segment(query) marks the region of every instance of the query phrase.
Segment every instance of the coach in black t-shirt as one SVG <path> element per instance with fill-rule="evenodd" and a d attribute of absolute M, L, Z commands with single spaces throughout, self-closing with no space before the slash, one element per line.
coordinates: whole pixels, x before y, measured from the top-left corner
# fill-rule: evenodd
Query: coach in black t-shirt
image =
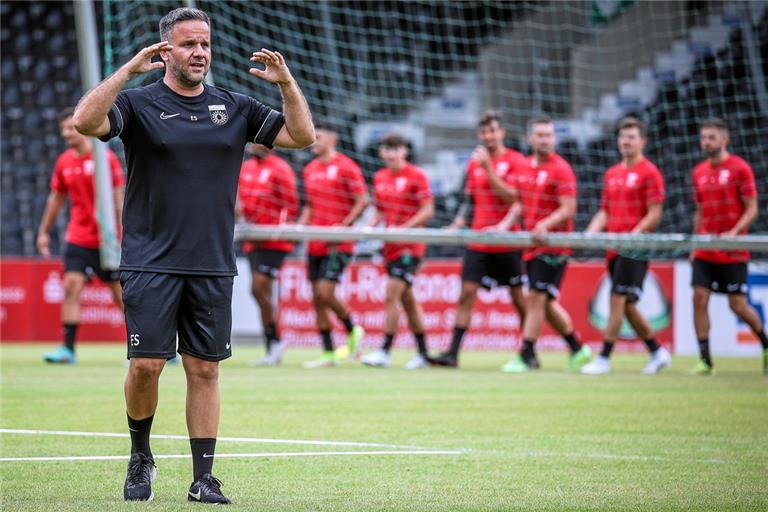
<path fill-rule="evenodd" d="M 130 365 L 124 386 L 132 448 L 124 490 L 125 500 L 152 500 L 151 482 L 157 474 L 149 445 L 149 433 L 158 398 L 158 379 L 166 360 L 175 356 L 177 335 L 187 379 L 187 421 L 193 458 L 194 478 L 187 499 L 209 503 L 230 503 L 221 493 L 221 482 L 211 475 L 219 418 L 218 362 L 231 356 L 230 343 L 232 286 L 236 269 L 233 248 L 234 210 L 240 165 L 246 142 L 291 148 L 306 147 L 314 142 L 315 135 L 308 106 L 281 54 L 264 49 L 251 55 L 251 61 L 263 64 L 266 69 L 250 68 L 250 74 L 279 86 L 285 103 L 282 114 L 247 96 L 203 84 L 211 59 L 209 16 L 198 9 L 182 8 L 171 11 L 159 22 L 162 42 L 149 46 L 82 98 L 73 117 L 77 131 L 107 140 L 118 135 L 124 143 L 128 169 L 124 211 L 121 273 L 127 328 Z M 121 91 L 131 77 L 165 67 L 164 79 L 145 87 Z M 163 62 L 150 62 L 158 54 Z"/>

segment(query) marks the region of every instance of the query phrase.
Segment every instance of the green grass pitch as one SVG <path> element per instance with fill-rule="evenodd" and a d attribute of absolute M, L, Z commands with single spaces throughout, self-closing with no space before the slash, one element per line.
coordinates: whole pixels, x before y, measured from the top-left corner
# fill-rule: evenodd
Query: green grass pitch
<path fill-rule="evenodd" d="M 673 367 L 654 377 L 639 374 L 645 358 L 618 354 L 613 375 L 592 377 L 564 373 L 564 354 L 544 354 L 542 371 L 527 375 L 505 375 L 497 370 L 509 354 L 466 353 L 461 370 L 404 371 L 401 367 L 411 354 L 396 352 L 397 370 L 376 370 L 349 363 L 331 370 L 303 370 L 300 363 L 319 351 L 290 350 L 283 368 L 249 368 L 248 361 L 262 355 L 256 347 L 236 347 L 235 357 L 221 365 L 222 415 L 220 436 L 294 440 L 347 441 L 415 446 L 439 450 L 466 449 L 462 454 L 326 455 L 217 459 L 213 472 L 223 480 L 225 494 L 233 500 L 232 510 L 286 511 L 693 510 L 768 510 L 768 382 L 756 360 L 716 358 L 719 373 L 711 378 L 686 375 L 694 359 L 676 358 Z M 127 433 L 122 393 L 124 348 L 114 345 L 81 345 L 77 367 L 44 366 L 39 355 L 48 347 L 2 344 L 1 428 Z M 191 510 L 202 505 L 187 504 L 186 492 L 191 480 L 190 459 L 160 459 L 153 504 L 121 502 L 126 460 L 0 462 L 1 510 L 28 511 Z M 126 455 L 130 441 L 122 438 L 0 434 L 2 457 Z M 184 379 L 181 367 L 167 367 L 162 377 L 159 408 L 152 428 L 155 434 L 185 434 Z M 381 447 L 219 442 L 217 454 L 288 453 L 389 450 Z M 187 440 L 157 439 L 152 442 L 155 454 L 188 454 Z"/>

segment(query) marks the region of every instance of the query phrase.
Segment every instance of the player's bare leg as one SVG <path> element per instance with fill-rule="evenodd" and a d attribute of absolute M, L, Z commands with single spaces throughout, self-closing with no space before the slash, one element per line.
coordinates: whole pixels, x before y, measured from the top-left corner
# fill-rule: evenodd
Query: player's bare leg
<path fill-rule="evenodd" d="M 480 285 L 481 284 L 473 281 L 462 281 L 462 285 L 457 308 L 452 340 L 449 350 L 428 359 L 431 364 L 439 366 L 454 367 L 458 367 L 458 357 L 463 337 L 470 325 L 471 319 L 471 315 Z"/>
<path fill-rule="evenodd" d="M 579 340 L 575 332 L 571 316 L 557 299 L 547 301 L 545 314 L 547 323 L 559 334 L 561 335 L 568 346 L 570 355 L 568 360 L 567 369 L 570 371 L 577 371 L 591 359 L 592 355 L 591 348 L 587 345 L 583 345 Z"/>
<path fill-rule="evenodd" d="M 427 356 L 427 345 L 425 337 L 425 329 L 423 323 L 423 312 L 421 306 L 415 297 L 412 287 L 408 287 L 402 295 L 401 301 L 408 320 L 409 327 L 413 333 L 418 354 L 407 363 L 405 369 L 415 369 L 426 368 L 430 366 Z"/>
<path fill-rule="evenodd" d="M 660 347 L 654 335 L 653 329 L 645 317 L 640 311 L 636 302 L 629 303 L 625 301 L 625 307 L 624 309 L 626 317 L 638 337 L 643 341 L 651 356 L 642 372 L 648 374 L 654 374 L 671 364 L 671 355 L 666 348 Z"/>
<path fill-rule="evenodd" d="M 549 295 L 545 292 L 534 290 L 530 290 L 527 296 L 526 310 L 526 314 L 522 332 L 523 342 L 518 356 L 502 367 L 503 372 L 516 373 L 530 369 L 535 369 L 539 368 L 539 363 L 535 353 L 534 344 L 541 334 L 547 311 L 547 304 L 550 299 Z"/>
<path fill-rule="evenodd" d="M 743 321 L 748 325 L 760 341 L 763 353 L 763 373 L 768 376 L 768 338 L 765 331 L 764 326 L 759 316 L 753 307 L 748 303 L 746 295 L 742 294 L 729 294 L 729 308 Z"/>
<path fill-rule="evenodd" d="M 520 319 L 520 327 L 524 324 L 526 308 L 526 295 L 522 285 L 509 287 L 510 295 L 513 304 L 517 312 Z"/>
<path fill-rule="evenodd" d="M 711 292 L 710 290 L 701 286 L 693 286 L 693 306 L 694 326 L 700 353 L 700 360 L 696 367 L 691 370 L 692 373 L 706 375 L 712 373 L 713 364 L 712 362 L 709 344 L 710 321 L 709 317 L 708 308 Z"/>
<path fill-rule="evenodd" d="M 117 281 L 108 283 L 108 287 L 109 287 L 112 294 L 114 303 L 117 308 L 122 312 L 124 312 L 124 304 L 122 300 L 122 289 L 119 281 Z"/>
<path fill-rule="evenodd" d="M 364 365 L 369 366 L 383 368 L 387 368 L 391 367 L 391 351 L 398 328 L 400 316 L 400 305 L 402 297 L 407 288 L 407 283 L 400 279 L 388 278 L 385 294 L 385 306 L 384 341 L 381 348 L 362 357 L 361 361 Z"/>
<path fill-rule="evenodd" d="M 86 282 L 86 276 L 82 272 L 65 272 L 63 282 L 64 294 L 64 298 L 61 309 L 61 317 L 64 341 L 63 345 L 50 352 L 45 353 L 43 357 L 46 362 L 53 363 L 73 364 L 76 362 L 75 351 L 76 336 L 80 321 L 80 298 Z"/>
<path fill-rule="evenodd" d="M 259 272 L 254 272 L 252 275 L 252 281 L 251 292 L 259 307 L 262 324 L 264 332 L 266 355 L 259 361 L 258 365 L 269 366 L 279 365 L 282 361 L 283 353 L 285 348 L 278 335 L 272 296 L 273 280 L 270 276 Z"/>
<path fill-rule="evenodd" d="M 348 342 L 347 346 L 339 347 L 336 351 L 337 357 L 342 358 L 350 357 L 354 358 L 360 355 L 358 352 L 361 346 L 365 331 L 353 322 L 348 306 L 340 299 L 336 296 L 336 281 L 322 279 L 318 281 L 318 293 L 322 301 L 329 310 L 333 311 L 344 326 L 348 336 Z"/>

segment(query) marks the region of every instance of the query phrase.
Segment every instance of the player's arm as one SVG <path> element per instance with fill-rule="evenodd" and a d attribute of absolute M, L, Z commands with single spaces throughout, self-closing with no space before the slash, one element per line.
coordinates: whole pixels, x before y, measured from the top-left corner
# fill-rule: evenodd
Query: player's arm
<path fill-rule="evenodd" d="M 515 201 L 511 206 L 505 215 L 499 223 L 494 226 L 490 226 L 490 230 L 501 231 L 508 231 L 519 219 L 522 213 L 522 203 L 519 201 Z"/>
<path fill-rule="evenodd" d="M 315 133 L 310 110 L 303 94 L 285 62 L 284 57 L 278 52 L 274 52 L 263 48 L 258 52 L 254 52 L 250 60 L 264 64 L 266 69 L 251 68 L 249 72 L 259 78 L 279 86 L 283 100 L 283 113 L 285 120 L 284 126 L 280 130 L 274 141 L 275 146 L 287 148 L 303 148 L 315 143 Z"/>
<path fill-rule="evenodd" d="M 376 227 L 380 224 L 381 220 L 382 220 L 378 211 L 378 209 L 375 209 L 368 222 L 365 226 L 371 228 Z"/>
<path fill-rule="evenodd" d="M 473 212 L 474 205 L 472 195 L 465 192 L 464 199 L 460 205 L 454 218 L 451 223 L 446 227 L 449 229 L 462 229 L 467 226 L 467 220 Z"/>
<path fill-rule="evenodd" d="M 122 215 L 124 199 L 124 191 L 122 186 L 113 188 L 113 199 L 115 211 L 116 219 L 116 226 L 118 233 L 122 231 Z"/>
<path fill-rule="evenodd" d="M 632 234 L 640 234 L 653 232 L 660 222 L 662 217 L 662 211 L 663 207 L 662 203 L 655 202 L 647 204 L 647 211 L 643 218 L 637 224 L 632 231 Z"/>
<path fill-rule="evenodd" d="M 296 217 L 299 205 L 298 193 L 292 168 L 288 167 L 285 171 L 283 187 L 280 192 L 283 204 L 282 206 L 285 217 L 284 223 L 293 221 Z"/>
<path fill-rule="evenodd" d="M 422 204 L 420 208 L 409 220 L 402 224 L 401 228 L 411 228 L 425 225 L 434 215 L 434 202 L 431 197 Z"/>
<path fill-rule="evenodd" d="M 513 203 L 517 198 L 517 190 L 505 182 L 502 178 L 497 175 L 492 166 L 490 155 L 487 149 L 482 146 L 478 146 L 473 153 L 471 158 L 478 162 L 487 175 L 492 193 L 507 203 Z"/>
<path fill-rule="evenodd" d="M 147 47 L 143 49 L 128 62 L 94 88 L 87 92 L 80 100 L 75 110 L 73 119 L 76 130 L 84 135 L 100 137 L 109 134 L 111 129 L 108 114 L 119 93 L 131 78 L 137 75 L 165 67 L 163 62 L 151 62 L 152 58 L 161 52 L 171 50 L 172 46 L 166 40 Z"/>
<path fill-rule="evenodd" d="M 695 210 L 693 216 L 693 223 L 692 232 L 694 235 L 699 233 L 699 229 L 700 227 L 702 214 L 700 205 L 697 201 L 695 204 Z M 692 250 L 689 255 L 689 261 L 693 262 L 694 257 L 694 253 Z"/>
<path fill-rule="evenodd" d="M 570 219 L 575 215 L 576 209 L 576 198 L 571 196 L 560 196 L 558 200 L 559 204 L 558 208 L 549 215 L 537 223 L 533 231 L 540 233 L 545 233 L 549 231 L 553 228 Z"/>
<path fill-rule="evenodd" d="M 758 205 L 756 197 L 751 197 L 747 198 L 743 198 L 744 212 L 731 230 L 722 233 L 723 236 L 737 236 L 749 227 L 749 226 L 758 216 Z"/>
<path fill-rule="evenodd" d="M 349 227 L 359 218 L 370 203 L 367 192 L 364 191 L 353 195 L 354 202 L 352 208 L 348 214 L 339 225 L 345 227 Z"/>
<path fill-rule="evenodd" d="M 595 233 L 602 232 L 605 228 L 607 224 L 607 213 L 605 209 L 601 208 L 593 217 L 587 227 L 585 231 L 587 233 Z"/>
<path fill-rule="evenodd" d="M 297 224 L 302 225 L 308 225 L 311 214 L 311 207 L 307 205 L 302 208 L 297 220 Z"/>
<path fill-rule="evenodd" d="M 39 252 L 46 257 L 50 257 L 50 239 L 49 232 L 54 223 L 66 200 L 66 196 L 56 191 L 51 191 L 48 197 L 39 229 L 36 244 Z"/>

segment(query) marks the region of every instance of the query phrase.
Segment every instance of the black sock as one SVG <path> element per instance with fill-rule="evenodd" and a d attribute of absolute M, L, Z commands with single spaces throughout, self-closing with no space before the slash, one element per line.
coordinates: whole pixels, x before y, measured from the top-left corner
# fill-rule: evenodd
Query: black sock
<path fill-rule="evenodd" d="M 331 335 L 331 330 L 320 330 L 320 333 L 322 341 L 323 349 L 327 352 L 334 351 L 333 341 Z"/>
<path fill-rule="evenodd" d="M 385 334 L 385 340 L 383 345 L 381 349 L 388 353 L 389 353 L 392 347 L 394 340 L 394 334 Z"/>
<path fill-rule="evenodd" d="M 709 338 L 703 338 L 698 340 L 699 350 L 701 358 L 707 365 L 707 366 L 712 367 L 713 365 L 709 348 Z"/>
<path fill-rule="evenodd" d="M 523 359 L 527 361 L 534 358 L 535 356 L 534 344 L 535 342 L 534 340 L 524 339 L 523 344 L 520 350 L 520 354 Z"/>
<path fill-rule="evenodd" d="M 643 341 L 650 353 L 656 352 L 660 347 L 654 337 L 651 337 L 651 338 L 643 340 Z"/>
<path fill-rule="evenodd" d="M 414 336 L 417 347 L 418 353 L 423 356 L 426 356 L 427 352 L 427 348 L 425 339 L 425 335 L 422 331 L 421 333 L 414 333 Z"/>
<path fill-rule="evenodd" d="M 274 322 L 268 324 L 265 328 L 265 341 L 267 350 L 269 350 L 272 344 L 279 342 L 279 336 L 278 338 L 277 328 Z"/>
<path fill-rule="evenodd" d="M 352 321 L 351 316 L 346 317 L 348 318 L 342 318 L 340 319 L 344 326 L 347 332 L 348 333 L 352 333 L 350 332 L 354 329 L 354 325 Z"/>
<path fill-rule="evenodd" d="M 449 353 L 454 356 L 458 356 L 460 349 L 463 337 L 466 331 L 466 328 L 456 326 L 453 330 L 453 336 Z"/>
<path fill-rule="evenodd" d="M 572 354 L 578 352 L 582 347 L 581 343 L 577 339 L 574 331 L 567 335 L 563 336 L 563 338 L 566 342 L 568 346 L 570 351 Z"/>
<path fill-rule="evenodd" d="M 614 342 L 610 341 L 604 340 L 602 349 L 600 353 L 600 356 L 606 358 L 606 359 L 610 358 L 612 352 L 614 348 Z"/>
<path fill-rule="evenodd" d="M 63 323 L 64 337 L 64 343 L 66 347 L 73 351 L 74 351 L 74 348 L 78 326 L 78 323 Z"/>
<path fill-rule="evenodd" d="M 196 481 L 206 474 L 212 474 L 212 469 L 216 442 L 216 438 L 190 438 L 190 442 L 193 462 L 193 472 L 194 480 Z"/>
<path fill-rule="evenodd" d="M 127 415 L 128 425 L 130 433 L 131 443 L 131 453 L 142 453 L 152 459 L 152 455 L 150 447 L 150 433 L 154 415 L 141 420 L 136 420 Z"/>
<path fill-rule="evenodd" d="M 754 332 L 759 339 L 761 343 L 763 349 L 768 349 L 768 335 L 767 337 L 764 329 L 760 331 L 754 331 Z"/>

